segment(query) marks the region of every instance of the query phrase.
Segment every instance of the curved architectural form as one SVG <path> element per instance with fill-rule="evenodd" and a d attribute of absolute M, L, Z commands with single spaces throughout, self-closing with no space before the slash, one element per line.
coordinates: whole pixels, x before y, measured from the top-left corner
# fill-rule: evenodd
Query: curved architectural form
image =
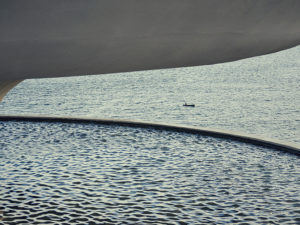
<path fill-rule="evenodd" d="M 123 126 L 136 127 L 149 128 L 182 132 L 191 133 L 214 137 L 230 139 L 246 143 L 273 148 L 278 150 L 288 152 L 300 156 L 300 146 L 298 145 L 282 141 L 259 137 L 257 136 L 234 132 L 217 129 L 204 128 L 173 125 L 167 124 L 148 122 L 136 121 L 128 120 L 106 119 L 93 118 L 81 117 L 66 117 L 48 116 L 26 115 L 0 115 L 0 121 L 31 121 L 35 122 L 39 121 L 50 122 L 77 123 L 92 123 Z"/>
<path fill-rule="evenodd" d="M 21 80 L 2 80 L 4 81 L 0 81 L 0 102 L 1 102 L 4 96 L 14 87 L 21 82 L 23 81 Z"/>
<path fill-rule="evenodd" d="M 219 63 L 270 53 L 298 45 L 300 41 L 300 0 L 200 0 L 106 0 L 53 0 L 49 1 L 29 0 L 25 1 L 15 0 L 5 0 L 0 2 L 0 88 L 2 97 L 9 87 L 3 83 L 9 81 L 11 88 L 15 81 L 24 79 L 108 73 L 200 65 Z"/>

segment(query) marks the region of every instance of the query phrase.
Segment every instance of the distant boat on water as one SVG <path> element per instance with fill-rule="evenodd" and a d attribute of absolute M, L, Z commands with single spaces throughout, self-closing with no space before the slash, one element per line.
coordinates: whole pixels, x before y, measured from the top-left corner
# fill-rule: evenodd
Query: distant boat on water
<path fill-rule="evenodd" d="M 183 105 L 183 106 L 190 107 L 195 107 L 195 104 L 187 104 L 186 101 Z"/>

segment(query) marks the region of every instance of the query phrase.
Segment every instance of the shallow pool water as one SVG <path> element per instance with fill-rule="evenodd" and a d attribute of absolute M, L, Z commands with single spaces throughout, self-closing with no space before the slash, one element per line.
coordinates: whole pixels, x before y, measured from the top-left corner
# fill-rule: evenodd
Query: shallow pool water
<path fill-rule="evenodd" d="M 220 139 L 189 134 L 148 129 L 87 124 L 14 122 L 0 122 L 0 224 L 206 224 L 300 224 L 300 160 L 297 156 L 251 145 Z"/>

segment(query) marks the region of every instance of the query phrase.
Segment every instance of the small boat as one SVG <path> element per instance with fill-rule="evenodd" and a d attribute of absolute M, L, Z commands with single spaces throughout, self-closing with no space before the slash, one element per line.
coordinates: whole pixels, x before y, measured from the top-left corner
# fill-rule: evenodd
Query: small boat
<path fill-rule="evenodd" d="M 190 107 L 195 107 L 195 104 L 189 104 L 185 103 L 184 105 L 183 103 L 183 106 Z"/>

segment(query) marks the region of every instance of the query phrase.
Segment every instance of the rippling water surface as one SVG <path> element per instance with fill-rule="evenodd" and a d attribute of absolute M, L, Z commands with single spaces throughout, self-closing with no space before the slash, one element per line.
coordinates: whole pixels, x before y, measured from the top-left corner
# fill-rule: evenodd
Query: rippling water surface
<path fill-rule="evenodd" d="M 300 166 L 299 157 L 265 148 L 213 138 L 181 133 L 125 127 L 81 124 L 15 122 L 0 122 L 0 224 L 227 224 L 300 224 Z M 274 54 L 219 65 L 127 73 L 65 78 L 26 80 L 13 89 L 0 104 L 0 114 L 41 114 L 69 116 L 87 116 L 103 118 L 137 119 L 149 121 L 218 128 L 241 131 L 300 143 L 300 46 Z M 196 104 L 195 108 L 182 107 L 184 101 Z"/>
<path fill-rule="evenodd" d="M 117 74 L 112 74 L 93 76 L 51 79 L 27 80 L 20 84 L 8 94 L 0 105 L 0 113 L 27 114 L 42 114 L 80 116 L 88 116 L 106 118 L 136 119 L 149 121 L 218 128 L 240 131 L 300 143 L 300 46 L 295 48 L 269 55 L 247 59 L 230 63 L 189 68 L 184 68 Z M 182 107 L 184 101 L 196 104 L 195 108 Z"/>
<path fill-rule="evenodd" d="M 41 123 L 20 122 L 0 122 L 0 181 L 0 218 L 4 224 L 225 224 L 300 224 L 299 158 L 292 155 L 250 145 L 214 138 L 182 133 L 135 128 L 87 124 Z"/>

